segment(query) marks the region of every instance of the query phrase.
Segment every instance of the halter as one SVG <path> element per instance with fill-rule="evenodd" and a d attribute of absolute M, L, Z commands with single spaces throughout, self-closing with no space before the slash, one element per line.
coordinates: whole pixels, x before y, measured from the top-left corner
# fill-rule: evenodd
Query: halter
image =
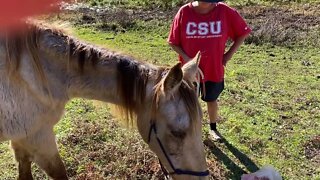
<path fill-rule="evenodd" d="M 154 132 L 157 142 L 171 167 L 173 170 L 173 172 L 168 172 L 162 164 L 159 158 L 159 163 L 164 174 L 166 179 L 170 178 L 169 177 L 169 175 L 177 174 L 178 175 L 188 175 L 201 177 L 208 176 L 209 174 L 209 170 L 203 171 L 196 171 L 184 170 L 177 168 L 175 168 L 173 164 L 165 150 L 163 145 L 157 135 L 157 131 L 155 123 L 152 123 L 149 130 L 148 140 L 148 144 L 150 143 L 151 139 L 152 130 Z M 155 121 L 150 121 L 153 122 Z"/>
<path fill-rule="evenodd" d="M 150 123 L 151 121 L 148 137 L 148 144 L 150 144 L 152 131 L 153 133 L 154 131 L 155 136 L 159 146 L 160 146 L 161 150 L 170 166 L 173 171 L 174 172 L 169 172 L 163 165 L 161 162 L 160 158 L 159 161 L 159 163 L 164 174 L 165 178 L 165 179 L 169 179 L 169 175 L 174 175 L 172 174 L 181 175 L 187 175 L 200 177 L 204 177 L 209 175 L 209 170 L 201 171 L 193 171 L 180 169 L 175 167 L 172 162 L 159 138 L 157 132 L 155 121 L 154 121 L 152 117 Z M 203 79 L 203 74 L 199 67 L 198 69 L 197 76 L 198 81 L 197 84 L 197 88 L 201 87 L 200 86 L 200 78 Z M 155 97 L 153 97 L 153 103 L 151 108 L 153 113 L 151 114 L 154 114 L 156 110 L 155 105 Z M 161 78 L 165 76 L 168 72 L 169 71 L 163 71 L 160 75 Z M 197 89 L 198 91 L 199 93 L 199 89 Z"/>

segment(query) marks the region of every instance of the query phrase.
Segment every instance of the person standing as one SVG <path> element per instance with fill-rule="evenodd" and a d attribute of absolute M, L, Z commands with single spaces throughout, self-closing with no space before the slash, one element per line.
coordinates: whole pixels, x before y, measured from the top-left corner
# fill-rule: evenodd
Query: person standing
<path fill-rule="evenodd" d="M 191 60 L 200 50 L 201 56 L 199 67 L 205 75 L 200 87 L 202 93 L 200 98 L 207 103 L 207 107 L 210 124 L 210 135 L 216 140 L 221 139 L 219 132 L 217 131 L 218 113 L 218 104 L 217 100 L 224 88 L 224 67 L 232 57 L 244 41 L 246 37 L 250 34 L 251 30 L 245 21 L 237 11 L 219 0 L 201 0 L 188 3 L 181 7 L 175 17 L 172 23 L 168 39 L 168 43 L 172 48 L 176 52 L 179 54 L 179 59 L 183 64 Z M 226 50 L 226 44 L 229 39 L 233 40 L 230 48 Z"/>

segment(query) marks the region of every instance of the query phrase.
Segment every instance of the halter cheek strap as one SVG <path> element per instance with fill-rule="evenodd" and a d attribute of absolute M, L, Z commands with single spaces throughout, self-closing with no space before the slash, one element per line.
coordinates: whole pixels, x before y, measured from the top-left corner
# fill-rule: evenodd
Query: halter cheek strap
<path fill-rule="evenodd" d="M 168 175 L 174 175 L 172 174 L 182 175 L 186 175 L 197 176 L 201 177 L 208 176 L 209 174 L 209 170 L 203 171 L 196 171 L 184 170 L 175 168 L 173 164 L 165 150 L 163 145 L 157 135 L 157 131 L 155 123 L 153 123 L 150 128 L 149 131 L 148 140 L 148 144 L 150 143 L 151 139 L 152 130 L 154 132 L 157 142 L 166 158 L 169 164 L 173 170 L 173 172 L 168 172 L 164 167 L 159 158 L 159 161 L 161 168 L 164 173 L 166 178 L 168 178 Z"/>

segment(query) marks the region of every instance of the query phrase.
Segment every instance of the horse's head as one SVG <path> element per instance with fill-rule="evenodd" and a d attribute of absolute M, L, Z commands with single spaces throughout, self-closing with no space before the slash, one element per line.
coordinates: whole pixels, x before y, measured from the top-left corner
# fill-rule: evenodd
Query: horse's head
<path fill-rule="evenodd" d="M 199 55 L 199 53 L 193 60 L 181 67 L 180 63 L 171 68 L 170 70 L 163 74 L 161 80 L 154 88 L 154 93 L 150 116 L 148 117 L 146 109 L 143 117 L 149 119 L 147 120 L 138 121 L 138 128 L 145 141 L 149 144 L 150 149 L 156 154 L 167 171 L 172 175 L 174 179 L 199 179 L 199 177 L 206 179 L 208 175 L 204 149 L 201 134 L 201 127 L 202 115 L 200 106 L 197 99 L 196 93 L 191 81 L 197 72 Z"/>

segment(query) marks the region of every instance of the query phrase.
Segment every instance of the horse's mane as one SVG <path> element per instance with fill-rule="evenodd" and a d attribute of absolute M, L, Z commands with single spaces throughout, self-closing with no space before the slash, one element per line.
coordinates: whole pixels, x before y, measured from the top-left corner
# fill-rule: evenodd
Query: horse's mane
<path fill-rule="evenodd" d="M 84 67 L 86 61 L 94 65 L 101 59 L 102 54 L 101 49 L 91 45 L 81 42 L 74 38 L 65 34 L 63 30 L 43 23 L 33 21 L 31 22 L 26 22 L 24 25 L 25 30 L 14 34 L 10 34 L 3 40 L 6 52 L 7 67 L 10 72 L 17 71 L 20 67 L 20 62 L 22 53 L 26 50 L 32 58 L 31 59 L 33 64 L 36 69 L 41 71 L 41 65 L 39 61 L 39 53 L 40 49 L 52 54 L 50 55 L 59 56 L 59 55 L 68 57 L 69 60 L 74 59 L 78 60 L 78 66 L 80 71 L 83 72 Z M 113 52 L 103 54 L 108 58 L 108 56 L 112 56 Z M 41 76 L 44 74 L 40 74 Z"/>
<path fill-rule="evenodd" d="M 153 68 L 146 63 L 140 62 L 128 56 L 126 56 L 82 42 L 70 36 L 66 35 L 63 30 L 40 23 L 33 23 L 26 23 L 27 31 L 6 38 L 5 42 L 7 69 L 11 72 L 17 71 L 20 67 L 20 61 L 22 53 L 26 50 L 32 58 L 32 63 L 42 81 L 45 82 L 45 75 L 40 63 L 39 56 L 39 51 L 43 50 L 54 56 L 63 56 L 70 61 L 75 60 L 77 61 L 80 73 L 85 73 L 84 69 L 87 64 L 94 66 L 100 61 L 115 61 L 117 64 L 117 74 L 118 94 L 122 101 L 121 111 L 125 116 L 128 122 L 133 119 L 134 114 L 144 101 L 146 97 L 146 87 L 151 75 L 155 76 L 156 82 L 160 82 L 163 72 L 167 69 L 163 67 Z M 194 90 L 189 87 L 186 82 L 183 82 L 179 89 L 179 92 L 185 103 L 191 119 L 195 121 L 198 116 L 202 114 L 200 112 L 201 110 L 197 98 L 194 94 Z M 154 97 L 159 97 L 161 93 L 159 86 L 155 85 L 154 92 Z M 158 99 L 154 103 L 159 104 Z M 157 73 L 150 73 L 151 70 Z"/>

